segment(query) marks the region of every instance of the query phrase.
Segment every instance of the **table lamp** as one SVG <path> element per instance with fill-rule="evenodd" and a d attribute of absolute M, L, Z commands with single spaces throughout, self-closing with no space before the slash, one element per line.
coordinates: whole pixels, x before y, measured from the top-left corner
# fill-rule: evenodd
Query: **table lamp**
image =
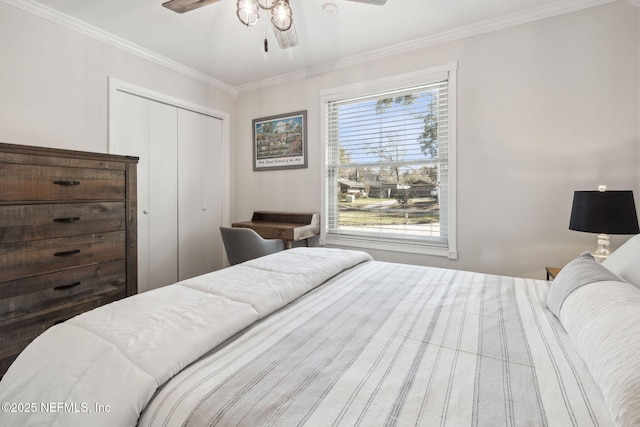
<path fill-rule="evenodd" d="M 599 263 L 609 256 L 609 234 L 636 234 L 640 233 L 634 199 L 632 191 L 607 191 L 605 186 L 600 186 L 598 191 L 575 191 L 573 201 L 569 229 L 579 231 L 594 233 L 598 233 L 598 246 L 593 255 Z"/>

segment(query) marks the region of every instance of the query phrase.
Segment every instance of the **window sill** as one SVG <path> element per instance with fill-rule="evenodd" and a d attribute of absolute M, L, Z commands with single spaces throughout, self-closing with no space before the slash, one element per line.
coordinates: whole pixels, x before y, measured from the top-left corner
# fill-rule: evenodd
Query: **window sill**
<path fill-rule="evenodd" d="M 395 241 L 388 241 L 363 237 L 345 236 L 335 236 L 325 236 L 320 243 L 322 245 L 332 245 L 344 247 L 379 250 L 406 253 L 445 257 L 451 260 L 457 260 L 458 256 L 456 250 L 452 250 L 448 248 L 416 243 L 408 241 L 401 242 Z"/>

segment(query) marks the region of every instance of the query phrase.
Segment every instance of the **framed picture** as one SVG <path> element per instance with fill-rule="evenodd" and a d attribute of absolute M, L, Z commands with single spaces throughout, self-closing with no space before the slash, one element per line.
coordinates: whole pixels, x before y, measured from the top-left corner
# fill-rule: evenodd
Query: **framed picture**
<path fill-rule="evenodd" d="M 278 170 L 285 169 L 307 168 L 307 139 L 306 110 L 292 113 L 273 116 L 253 120 L 253 143 L 254 171 Z"/>

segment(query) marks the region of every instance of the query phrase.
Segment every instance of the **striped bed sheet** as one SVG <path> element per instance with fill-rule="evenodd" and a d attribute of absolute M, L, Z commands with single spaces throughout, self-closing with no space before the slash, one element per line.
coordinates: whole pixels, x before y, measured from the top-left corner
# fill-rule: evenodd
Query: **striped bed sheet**
<path fill-rule="evenodd" d="M 559 322 L 545 307 L 548 282 L 392 263 L 369 261 L 349 269 L 238 334 L 182 371 L 159 389 L 138 420 L 140 426 L 486 426 L 613 426 L 604 398 Z"/>

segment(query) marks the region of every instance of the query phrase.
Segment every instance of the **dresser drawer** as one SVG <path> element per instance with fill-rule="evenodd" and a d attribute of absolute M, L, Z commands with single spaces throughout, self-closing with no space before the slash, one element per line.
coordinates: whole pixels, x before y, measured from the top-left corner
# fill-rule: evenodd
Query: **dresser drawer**
<path fill-rule="evenodd" d="M 126 212 L 125 202 L 105 202 L 103 203 L 73 203 L 51 204 L 15 205 L 0 206 L 0 243 L 8 243 L 52 238 L 112 231 L 125 230 L 126 224 Z"/>
<path fill-rule="evenodd" d="M 0 164 L 0 187 L 3 191 L 0 196 L 0 201 L 42 201 L 65 200 L 124 200 L 126 196 L 126 180 L 125 171 L 121 170 L 96 169 L 18 164 L 6 164 Z"/>
<path fill-rule="evenodd" d="M 17 317 L 44 310 L 54 306 L 106 294 L 119 298 L 124 297 L 126 292 L 126 264 L 124 260 L 65 270 L 59 272 L 36 276 L 8 282 L 0 283 L 0 322 Z"/>
<path fill-rule="evenodd" d="M 0 273 L 0 282 L 5 282 L 71 268 L 125 259 L 126 255 L 126 231 L 86 235 L 63 238 L 4 244 L 0 245 L 0 262 L 2 266 Z"/>
<path fill-rule="evenodd" d="M 22 350 L 36 337 L 50 327 L 82 313 L 96 308 L 120 298 L 116 296 L 108 294 L 103 295 L 77 303 L 60 306 L 29 316 L 25 316 L 15 320 L 4 321 L 0 321 L 0 375 L 4 374 L 7 368 Z"/>

